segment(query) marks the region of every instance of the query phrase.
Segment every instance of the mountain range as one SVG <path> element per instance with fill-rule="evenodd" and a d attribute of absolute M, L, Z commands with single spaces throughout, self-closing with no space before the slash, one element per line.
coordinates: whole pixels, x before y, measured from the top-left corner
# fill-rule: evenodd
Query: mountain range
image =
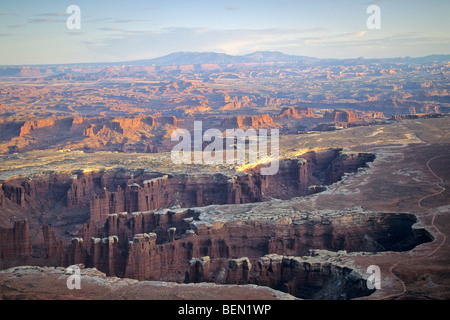
<path fill-rule="evenodd" d="M 153 66 L 186 65 L 213 64 L 224 65 L 240 63 L 288 62 L 311 64 L 320 64 L 324 65 L 331 64 L 361 64 L 378 62 L 379 63 L 396 62 L 412 64 L 421 64 L 435 62 L 450 61 L 450 54 L 440 54 L 430 55 L 423 57 L 374 58 L 374 59 L 357 58 L 349 59 L 339 59 L 319 58 L 304 56 L 289 55 L 276 51 L 259 51 L 244 55 L 231 55 L 223 53 L 209 52 L 180 52 L 172 53 L 158 58 L 129 61 L 112 62 L 90 63 L 81 63 L 52 65 L 52 66 L 91 67 L 122 66 Z M 44 65 L 34 65 L 38 67 Z"/>

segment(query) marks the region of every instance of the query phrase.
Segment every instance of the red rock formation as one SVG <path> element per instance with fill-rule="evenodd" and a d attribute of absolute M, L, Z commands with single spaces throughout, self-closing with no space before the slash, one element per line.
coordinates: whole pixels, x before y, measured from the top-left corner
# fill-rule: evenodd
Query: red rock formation
<path fill-rule="evenodd" d="M 360 168 L 362 163 L 370 162 L 374 160 L 374 155 L 365 153 L 359 153 L 357 154 L 345 154 L 337 158 L 332 161 L 329 174 L 327 176 L 327 184 L 336 182 L 340 180 L 345 173 L 356 172 Z"/>
<path fill-rule="evenodd" d="M 25 190 L 23 186 L 18 186 L 20 185 L 5 183 L 7 184 L 3 184 L 2 189 L 3 197 L 6 198 L 20 206 L 25 206 Z"/>
<path fill-rule="evenodd" d="M 246 284 L 250 282 L 250 276 L 252 265 L 248 257 L 242 257 L 244 258 L 232 259 L 228 260 L 227 272 L 226 283 L 233 284 Z"/>
<path fill-rule="evenodd" d="M 260 186 L 261 193 L 266 196 L 282 199 L 288 199 L 296 196 L 307 195 L 308 193 L 308 187 L 312 184 L 310 176 L 314 173 L 315 169 L 313 162 L 307 160 L 303 158 L 298 159 L 279 161 L 279 170 L 276 175 L 268 176 L 262 176 L 257 174 L 260 170 L 260 166 L 258 166 L 252 170 L 252 180 L 254 184 Z"/>
<path fill-rule="evenodd" d="M 178 120 L 173 116 L 142 116 L 140 117 L 96 117 L 90 118 L 74 117 L 45 118 L 37 120 L 26 121 L 22 123 L 13 122 L 2 122 L 0 128 L 2 135 L 3 141 L 0 145 L 0 152 L 6 153 L 11 152 L 47 149 L 51 146 L 56 147 L 82 150 L 87 149 L 116 151 L 121 149 L 140 152 L 146 152 L 147 148 L 141 145 L 143 139 L 147 144 L 162 144 L 160 135 L 170 135 L 172 130 L 178 126 Z M 154 135 L 157 129 L 158 134 Z"/>
<path fill-rule="evenodd" d="M 25 258 L 31 256 L 32 250 L 32 246 L 30 240 L 30 236 L 28 220 L 21 221 L 15 222 L 12 229 L 8 229 L 0 228 L 0 255 L 1 259 L 8 259 Z"/>
<path fill-rule="evenodd" d="M 252 265 L 256 265 L 256 259 L 268 253 L 273 253 L 300 256 L 307 255 L 310 249 L 317 249 L 359 251 L 398 250 L 397 241 L 389 238 L 386 234 L 398 234 L 402 239 L 404 248 L 407 248 L 417 240 L 410 226 L 416 221 L 407 215 L 389 215 L 381 214 L 379 218 L 363 222 L 360 216 L 356 215 L 339 217 L 332 220 L 316 219 L 293 224 L 287 220 L 279 223 L 265 222 L 217 222 L 212 225 L 198 222 L 183 228 L 168 228 L 172 235 L 167 235 L 167 225 L 158 225 L 152 230 L 152 225 L 143 233 L 136 234 L 131 237 L 124 231 L 122 239 L 106 234 L 103 239 L 93 239 L 90 248 L 83 248 L 83 242 L 78 239 L 74 239 L 68 249 L 69 263 L 82 263 L 95 267 L 104 272 L 136 279 L 157 279 L 184 282 L 212 279 L 220 283 L 247 283 L 252 275 Z M 279 263 L 271 266 L 273 274 L 279 274 L 274 279 L 279 283 L 281 276 L 289 274 L 281 269 L 283 265 Z M 186 212 L 180 211 L 172 216 L 176 221 L 186 216 Z M 235 256 L 248 257 L 244 259 L 227 260 Z M 155 218 L 158 214 L 148 213 L 146 218 Z M 157 233 L 165 235 L 165 239 L 158 240 Z M 260 280 L 264 283 L 264 268 Z M 132 232 L 132 222 L 127 227 Z M 362 233 L 368 237 L 361 237 Z"/>
<path fill-rule="evenodd" d="M 94 181 L 94 175 L 87 174 L 87 175 L 82 174 L 80 175 L 75 174 L 71 176 L 72 182 L 68 191 L 67 192 L 67 206 L 70 207 L 77 206 L 84 201 L 92 199 L 92 194 L 96 188 Z"/>
<path fill-rule="evenodd" d="M 67 249 L 67 252 L 65 256 L 65 266 L 68 266 L 76 264 L 87 264 L 88 262 L 88 253 L 85 247 L 84 246 L 84 238 L 80 238 L 76 237 L 78 238 L 73 238 Z"/>
<path fill-rule="evenodd" d="M 3 189 L 3 184 L 0 183 L 0 207 L 4 207 L 6 206 L 5 201 L 5 199 Z"/>
<path fill-rule="evenodd" d="M 58 241 L 51 226 L 45 225 L 44 224 L 43 229 L 44 245 L 46 253 L 46 258 L 49 259 L 55 260 L 55 264 L 59 266 L 62 263 L 63 259 L 64 249 L 64 245 L 62 241 Z"/>
<path fill-rule="evenodd" d="M 314 115 L 312 109 L 305 107 L 286 107 L 288 108 L 283 108 L 281 112 L 278 116 L 279 119 L 288 118 L 286 119 L 295 118 L 300 119 L 306 117 L 313 117 Z"/>
<path fill-rule="evenodd" d="M 35 205 L 52 202 L 52 201 L 57 202 L 66 195 L 67 190 L 69 187 L 70 176 L 62 173 L 60 174 L 45 174 L 29 177 L 25 179 L 20 179 L 5 180 L 1 188 L 5 199 L 7 199 L 23 208 L 29 208 Z"/>
<path fill-rule="evenodd" d="M 329 113 L 330 112 L 325 113 L 324 118 L 327 121 L 331 121 L 337 123 L 349 123 L 360 120 L 354 113 L 353 111 L 347 110 L 334 110 L 333 112 Z"/>
<path fill-rule="evenodd" d="M 119 266 L 123 265 L 120 256 L 118 245 L 119 240 L 117 236 L 109 236 L 101 239 L 99 238 L 91 238 L 90 258 L 87 262 L 92 264 L 92 265 L 100 270 L 104 270 L 104 272 L 113 276 L 117 275 L 122 273 Z"/>
<path fill-rule="evenodd" d="M 161 274 L 161 268 L 160 266 L 161 260 L 159 247 L 156 244 L 156 234 L 152 233 L 144 233 L 142 234 L 136 234 L 133 239 L 129 244 L 126 263 L 126 269 L 124 276 L 139 279 L 158 279 Z"/>
<path fill-rule="evenodd" d="M 211 260 L 209 256 L 204 256 L 206 257 L 197 258 L 193 258 L 189 261 L 190 265 L 189 270 L 186 274 L 185 282 L 188 283 L 196 283 L 205 282 L 210 280 L 209 274 L 210 270 L 210 264 Z"/>
<path fill-rule="evenodd" d="M 191 207 L 230 203 L 235 204 L 255 202 L 271 197 L 285 199 L 309 193 L 309 186 L 331 183 L 340 178 L 346 171 L 354 171 L 372 159 L 373 155 L 346 155 L 337 150 L 306 153 L 301 159 L 281 160 L 279 174 L 272 176 L 261 176 L 257 170 L 232 177 L 218 174 L 213 177 L 206 175 L 187 175 L 159 176 L 153 173 L 137 172 L 135 176 L 129 172 L 106 172 L 74 173 L 70 175 L 45 175 L 31 179 L 5 181 L 2 187 L 6 198 L 22 205 L 24 209 L 40 204 L 35 199 L 44 197 L 66 205 L 69 210 L 83 207 L 90 211 L 90 221 L 84 225 L 69 245 L 62 264 L 82 263 L 98 267 L 108 273 L 138 277 L 152 277 L 156 280 L 163 275 L 175 281 L 183 281 L 185 272 L 189 267 L 189 261 L 179 257 L 200 257 L 205 256 L 218 257 L 259 256 L 268 252 L 298 252 L 309 247 L 311 239 L 304 234 L 314 233 L 312 226 L 307 230 L 290 229 L 288 237 L 278 235 L 277 229 L 266 225 L 257 226 L 262 235 L 248 240 L 246 235 L 252 233 L 255 227 L 251 224 L 245 227 L 230 224 L 225 227 L 218 225 L 211 228 L 201 224 L 192 229 L 191 222 L 199 217 L 197 211 L 188 209 L 163 209 L 174 206 Z M 153 249 L 156 256 L 147 258 L 150 262 L 135 262 L 149 267 L 138 272 L 133 264 L 142 248 L 129 245 L 135 234 L 153 233 L 157 236 Z M 52 228 L 44 227 L 43 232 L 47 259 L 55 261 L 60 255 L 61 246 Z M 326 227 L 317 229 L 315 244 L 329 248 L 330 233 Z M 97 242 L 82 241 L 91 237 L 110 240 Z M 262 248 L 255 251 L 248 248 Z M 245 237 L 247 244 L 241 243 Z M 354 244 L 359 240 L 352 239 Z"/>
<path fill-rule="evenodd" d="M 273 123 L 273 118 L 267 114 L 261 115 L 255 115 L 249 116 L 251 115 L 236 116 L 228 117 L 222 121 L 221 126 L 224 128 L 230 129 L 239 128 L 243 129 L 248 128 L 258 128 L 263 127 L 269 125 Z"/>
<path fill-rule="evenodd" d="M 297 297 L 309 299 L 330 299 L 334 300 L 351 299 L 371 294 L 374 291 L 367 288 L 367 284 L 366 277 L 345 266 L 329 262 L 325 259 L 303 258 L 270 254 L 258 259 L 258 270 L 252 279 L 252 282 L 257 284 L 271 287 L 293 295 Z"/>
<path fill-rule="evenodd" d="M 31 121 L 26 121 L 20 129 L 20 133 L 19 136 L 21 137 L 35 130 L 45 127 L 50 127 L 54 125 L 55 123 L 55 119 L 53 118 L 46 118 L 44 119 L 37 120 Z"/>
<path fill-rule="evenodd" d="M 189 176 L 181 175 L 179 176 L 164 176 L 133 183 L 129 184 L 123 189 L 118 187 L 115 192 L 109 192 L 106 188 L 101 195 L 95 195 L 90 205 L 91 211 L 91 220 L 94 221 L 104 220 L 109 213 L 147 211 L 170 207 L 177 204 L 185 207 L 196 206 L 202 206 L 210 204 L 221 204 L 226 203 L 227 199 L 225 195 L 229 194 L 228 177 L 219 175 L 220 179 L 213 181 L 205 176 Z"/>

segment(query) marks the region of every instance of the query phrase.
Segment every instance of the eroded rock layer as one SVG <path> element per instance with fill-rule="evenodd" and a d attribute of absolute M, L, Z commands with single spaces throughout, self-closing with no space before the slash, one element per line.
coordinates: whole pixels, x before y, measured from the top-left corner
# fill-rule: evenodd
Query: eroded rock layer
<path fill-rule="evenodd" d="M 412 227 L 417 220 L 412 214 L 352 212 L 325 215 L 299 211 L 289 215 L 260 215 L 254 219 L 237 215 L 229 218 L 220 211 L 223 205 L 236 206 L 237 212 L 246 212 L 245 204 L 277 199 L 289 199 L 323 190 L 322 186 L 336 182 L 347 172 L 354 172 L 375 158 L 372 154 L 345 154 L 338 149 L 304 154 L 301 158 L 281 160 L 278 174 L 271 176 L 261 176 L 256 168 L 231 177 L 221 174 L 211 175 L 163 174 L 143 170 L 129 171 L 72 172 L 68 174 L 53 173 L 29 179 L 12 179 L 2 182 L 2 207 L 36 214 L 31 233 L 28 222 L 16 222 L 12 228 L 1 228 L 2 244 L 2 268 L 20 265 L 25 261 L 29 264 L 64 266 L 79 264 L 96 268 L 108 275 L 143 280 L 161 280 L 181 283 L 210 282 L 225 284 L 251 284 L 265 285 L 304 298 L 312 297 L 340 299 L 367 295 L 371 292 L 364 286 L 363 275 L 334 265 L 304 262 L 314 249 L 355 252 L 404 251 L 431 240 L 431 236 L 426 230 Z M 45 223 L 53 218 L 55 210 L 65 210 L 67 215 L 73 212 L 86 218 L 69 233 L 64 219 L 58 224 Z"/>

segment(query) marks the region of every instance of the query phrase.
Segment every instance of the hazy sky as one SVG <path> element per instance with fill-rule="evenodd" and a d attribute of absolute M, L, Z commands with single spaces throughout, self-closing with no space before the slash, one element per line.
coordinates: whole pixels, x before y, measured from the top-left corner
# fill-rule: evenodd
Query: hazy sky
<path fill-rule="evenodd" d="M 85 62 L 118 61 L 152 58 L 179 51 L 212 51 L 233 54 L 245 54 L 261 50 L 280 51 L 289 54 L 327 58 L 422 56 L 432 54 L 450 54 L 450 1 L 446 0 L 236 0 L 169 0 L 159 1 L 137 0 L 126 1 L 40 0 L 0 0 L 0 64 L 35 64 Z M 370 4 L 377 4 L 381 10 L 381 30 L 369 30 L 365 23 L 370 15 L 366 11 Z M 81 29 L 69 30 L 65 23 L 70 14 L 66 13 L 68 5 L 77 5 L 81 10 Z"/>

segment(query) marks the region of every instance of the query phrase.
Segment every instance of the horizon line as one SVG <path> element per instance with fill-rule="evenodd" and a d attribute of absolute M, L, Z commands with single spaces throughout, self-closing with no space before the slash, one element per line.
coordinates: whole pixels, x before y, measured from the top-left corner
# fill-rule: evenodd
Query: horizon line
<path fill-rule="evenodd" d="M 210 51 L 179 51 L 168 53 L 168 54 L 152 58 L 135 59 L 131 60 L 109 61 L 87 62 L 78 62 L 56 63 L 44 63 L 22 64 L 0 64 L 0 67 L 17 67 L 50 66 L 88 65 L 91 64 L 123 64 L 144 61 L 149 61 L 167 57 L 176 54 L 218 54 L 233 57 L 243 57 L 257 53 L 278 53 L 287 56 L 298 58 L 321 60 L 334 60 L 338 61 L 353 60 L 382 60 L 405 59 L 417 59 L 435 56 L 450 56 L 450 53 L 434 53 L 422 56 L 400 56 L 390 57 L 368 58 L 363 57 L 333 58 L 320 58 L 311 56 L 291 55 L 280 51 L 260 50 L 245 54 L 237 54 L 235 55 L 222 52 Z M 199 65 L 198 63 L 190 64 L 175 64 L 170 64 L 160 66 L 178 65 L 176 66 L 191 65 Z M 284 61 L 265 61 L 266 62 L 287 62 L 293 60 L 286 60 Z M 233 64 L 238 64 L 241 62 L 236 62 Z M 253 63 L 257 63 L 259 61 L 254 61 Z M 216 64 L 220 65 L 223 63 L 218 63 Z M 264 61 L 260 61 L 262 64 Z M 223 64 L 229 64 L 228 62 Z M 246 62 L 251 63 L 253 62 Z"/>

